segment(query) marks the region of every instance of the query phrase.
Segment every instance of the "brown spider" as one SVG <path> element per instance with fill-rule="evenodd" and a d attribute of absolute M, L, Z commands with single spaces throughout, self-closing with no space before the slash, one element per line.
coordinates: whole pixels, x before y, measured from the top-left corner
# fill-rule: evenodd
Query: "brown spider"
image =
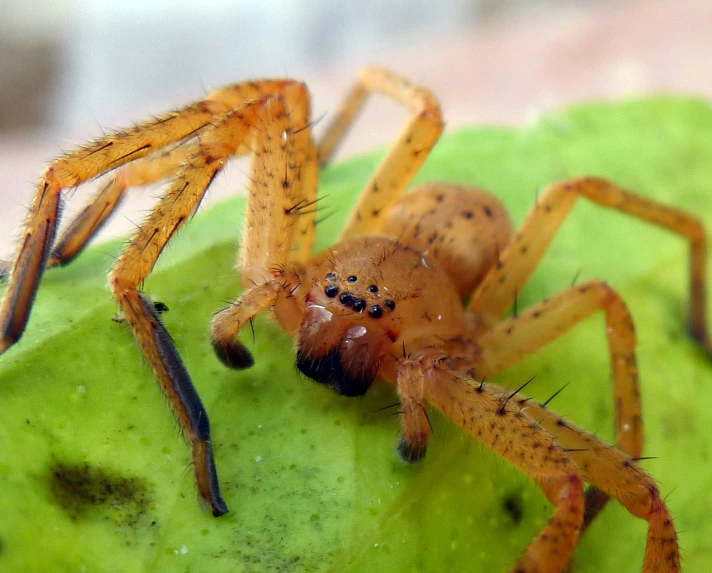
<path fill-rule="evenodd" d="M 501 202 L 479 189 L 435 183 L 401 194 L 442 132 L 439 103 L 430 91 L 381 68 L 364 69 L 318 147 L 312 138 L 308 93 L 304 84 L 290 80 L 266 80 L 236 84 L 213 92 L 201 101 L 85 145 L 54 160 L 40 180 L 12 267 L 0 314 L 0 354 L 22 336 L 43 269 L 71 261 L 114 210 L 128 187 L 171 178 L 171 186 L 125 249 L 108 277 L 113 294 L 190 442 L 198 493 L 218 517 L 226 512 L 214 464 L 208 417 L 156 308 L 138 289 L 175 232 L 193 215 L 212 180 L 232 155 L 252 154 L 246 221 L 238 265 L 245 293 L 212 319 L 212 342 L 219 359 L 238 370 L 252 365 L 251 353 L 236 339 L 239 332 L 257 314 L 271 309 L 282 327 L 297 340 L 297 366 L 304 374 L 346 396 L 363 395 L 378 377 L 395 384 L 400 399 L 402 436 L 397 451 L 410 463 L 423 458 L 431 431 L 425 401 L 534 480 L 555 507 L 554 514 L 514 567 L 517 572 L 558 572 L 566 567 L 580 533 L 611 496 L 649 524 L 643 572 L 680 571 L 678 544 L 672 518 L 653 480 L 634 463 L 642 452 L 641 409 L 632 319 L 621 297 L 603 282 L 593 281 L 568 289 L 505 321 L 501 320 L 579 196 L 669 229 L 689 239 L 691 250 L 691 332 L 708 350 L 711 346 L 705 323 L 705 236 L 701 223 L 692 216 L 641 197 L 599 178 L 579 178 L 550 185 L 540 196 L 515 235 Z M 613 375 L 617 449 L 527 398 L 483 381 L 531 354 L 598 310 L 605 312 Z M 383 93 L 405 105 L 413 114 L 364 191 L 338 243 L 312 259 L 318 165 L 327 161 L 371 91 Z M 71 224 L 55 245 L 63 192 L 126 163 Z M 584 495 L 583 482 L 595 486 Z"/>

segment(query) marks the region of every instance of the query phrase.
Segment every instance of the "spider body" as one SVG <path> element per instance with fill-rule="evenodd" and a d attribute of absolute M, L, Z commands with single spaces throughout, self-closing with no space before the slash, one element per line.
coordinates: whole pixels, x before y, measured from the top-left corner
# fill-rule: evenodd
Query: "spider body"
<path fill-rule="evenodd" d="M 461 298 L 469 295 L 487 271 L 495 264 L 498 251 L 504 247 L 511 235 L 511 224 L 501 201 L 475 187 L 436 184 L 420 186 L 401 198 L 385 215 L 383 234 L 344 240 L 311 260 L 304 267 L 294 266 L 279 273 L 287 282 L 290 296 L 279 298 L 274 307 L 275 315 L 284 329 L 297 339 L 297 367 L 306 375 L 345 395 L 354 396 L 365 393 L 375 379 L 381 378 L 396 384 L 396 356 L 406 348 L 411 350 L 457 342 L 459 349 L 447 349 L 448 356 L 464 352 L 473 359 L 477 352 L 477 345 L 471 341 L 476 333 L 471 331 L 478 317 L 465 315 Z"/>
<path fill-rule="evenodd" d="M 298 330 L 297 363 L 302 373 L 347 395 L 363 394 L 378 375 L 393 382 L 393 356 L 400 347 L 417 347 L 439 339 L 444 340 L 463 335 L 463 308 L 456 290 L 438 264 L 426 254 L 389 237 L 374 236 L 347 240 L 315 258 L 312 276 L 306 278 L 312 286 L 304 296 L 306 304 Z"/>
<path fill-rule="evenodd" d="M 296 339 L 296 365 L 305 375 L 345 396 L 363 395 L 378 377 L 394 383 L 400 402 L 400 456 L 411 463 L 424 457 L 431 433 L 427 403 L 534 480 L 554 507 L 554 514 L 512 569 L 519 573 L 557 572 L 566 568 L 579 536 L 611 496 L 649 525 L 643 572 L 680 572 L 678 544 L 673 521 L 654 481 L 634 463 L 642 451 L 642 417 L 632 318 L 619 294 L 600 280 L 574 286 L 522 312 L 502 319 L 579 197 L 669 229 L 690 241 L 690 326 L 693 336 L 709 351 L 705 290 L 705 234 L 701 222 L 691 215 L 647 199 L 600 178 L 580 177 L 547 186 L 516 233 L 501 203 L 481 189 L 433 183 L 403 195 L 403 191 L 439 137 L 443 124 L 437 99 L 430 91 L 384 69 L 365 68 L 318 145 L 312 136 L 308 92 L 303 84 L 290 80 L 266 80 L 236 84 L 213 92 L 201 101 L 85 145 L 55 160 L 40 179 L 0 308 L 0 354 L 22 336 L 44 267 L 69 263 L 114 210 L 128 188 L 170 178 L 169 189 L 129 243 L 109 275 L 109 286 L 190 444 L 199 498 L 218 516 L 229 511 L 221 495 L 207 413 L 155 305 L 138 289 L 175 233 L 195 213 L 209 185 L 231 156 L 250 153 L 252 164 L 238 268 L 244 292 L 212 318 L 211 340 L 218 358 L 230 368 L 245 369 L 254 362 L 237 335 L 258 314 L 270 310 L 284 329 Z M 517 392 L 484 381 L 533 353 L 595 312 L 604 312 L 612 373 L 617 447 L 612 446 Z M 325 164 L 370 92 L 383 93 L 407 106 L 412 116 L 365 188 L 337 244 L 312 258 L 318 165 Z M 118 167 L 112 178 L 54 244 L 64 191 Z M 596 487 L 584 495 L 584 481 Z"/>
<path fill-rule="evenodd" d="M 385 214 L 382 231 L 408 245 L 423 250 L 436 260 L 447 274 L 462 298 L 468 297 L 498 260 L 498 254 L 502 252 L 511 238 L 512 228 L 510 217 L 501 201 L 486 191 L 473 186 L 460 186 L 432 183 L 422 185 L 406 194 Z"/>

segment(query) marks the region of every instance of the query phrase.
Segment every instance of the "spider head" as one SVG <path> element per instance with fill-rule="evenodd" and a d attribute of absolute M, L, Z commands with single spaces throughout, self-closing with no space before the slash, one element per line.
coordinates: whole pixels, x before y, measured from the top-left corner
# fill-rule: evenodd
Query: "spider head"
<path fill-rule="evenodd" d="M 300 326 L 296 328 L 298 344 L 297 365 L 302 373 L 344 395 L 355 396 L 364 394 L 379 373 L 390 380 L 394 344 L 404 336 L 411 340 L 431 336 L 448 336 L 456 332 L 461 323 L 462 307 L 459 297 L 444 273 L 421 252 L 401 244 L 389 237 L 365 236 L 342 241 L 312 260 L 301 281 L 307 291 L 304 295 L 304 306 L 300 308 Z"/>
<path fill-rule="evenodd" d="M 370 319 L 355 320 L 351 313 L 338 313 L 328 304 L 323 305 L 316 302 L 308 302 L 298 337 L 297 367 L 303 374 L 345 396 L 359 396 L 364 394 L 377 376 L 384 359 L 393 343 L 387 332 Z"/>

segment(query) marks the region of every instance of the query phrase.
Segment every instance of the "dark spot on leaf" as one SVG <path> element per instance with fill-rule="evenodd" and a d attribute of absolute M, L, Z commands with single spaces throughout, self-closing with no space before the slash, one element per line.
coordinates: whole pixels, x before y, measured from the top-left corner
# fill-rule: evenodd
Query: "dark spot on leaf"
<path fill-rule="evenodd" d="M 118 525 L 133 526 L 153 507 L 149 487 L 143 479 L 135 477 L 128 477 L 86 464 L 71 464 L 56 462 L 50 466 L 46 478 L 53 501 L 63 509 L 72 520 L 87 520 L 106 519 Z"/>
<path fill-rule="evenodd" d="M 516 491 L 508 494 L 502 501 L 502 507 L 507 515 L 511 518 L 514 525 L 518 525 L 522 521 L 523 515 L 523 500 L 520 492 Z"/>

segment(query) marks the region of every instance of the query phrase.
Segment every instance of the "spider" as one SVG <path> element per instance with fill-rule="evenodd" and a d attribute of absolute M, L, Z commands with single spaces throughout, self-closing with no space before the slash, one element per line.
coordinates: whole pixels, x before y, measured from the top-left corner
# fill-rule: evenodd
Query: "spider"
<path fill-rule="evenodd" d="M 503 318 L 579 196 L 679 233 L 690 242 L 690 330 L 708 351 L 711 347 L 705 320 L 705 236 L 702 224 L 693 216 L 636 195 L 600 178 L 584 177 L 551 184 L 541 195 L 516 233 L 501 202 L 480 188 L 434 183 L 403 192 L 441 134 L 443 123 L 438 100 L 429 90 L 385 69 L 370 67 L 363 70 L 318 145 L 313 137 L 306 85 L 289 79 L 244 82 L 218 89 L 196 103 L 101 138 L 55 159 L 42 175 L 12 264 L 0 312 L 0 354 L 22 336 L 44 268 L 70 263 L 115 210 L 128 188 L 170 178 L 169 188 L 122 253 L 109 275 L 109 284 L 123 314 L 191 445 L 193 467 L 199 496 L 216 517 L 226 513 L 213 456 L 208 416 L 160 316 L 160 310 L 139 289 L 172 236 L 196 211 L 211 182 L 233 155 L 251 154 L 246 221 L 237 265 L 244 292 L 212 319 L 211 340 L 217 356 L 229 368 L 247 369 L 254 360 L 237 335 L 259 313 L 271 310 L 278 323 L 296 339 L 296 366 L 307 376 L 345 396 L 362 396 L 377 378 L 393 383 L 400 400 L 401 438 L 397 448 L 402 460 L 415 463 L 425 455 L 431 431 L 426 402 L 533 480 L 554 506 L 554 514 L 512 569 L 517 572 L 556 572 L 566 569 L 579 536 L 611 496 L 649 525 L 643 572 L 680 572 L 679 548 L 673 521 L 653 479 L 635 464 L 642 453 L 642 420 L 633 323 L 623 299 L 603 281 L 591 281 L 568 289 L 512 317 Z M 543 347 L 598 310 L 605 314 L 614 390 L 616 447 L 609 445 L 526 396 L 484 381 Z M 405 106 L 411 114 L 397 140 L 372 176 L 335 245 L 312 258 L 319 165 L 327 163 L 369 95 L 382 93 Z M 55 242 L 64 192 L 116 168 L 113 176 Z"/>

